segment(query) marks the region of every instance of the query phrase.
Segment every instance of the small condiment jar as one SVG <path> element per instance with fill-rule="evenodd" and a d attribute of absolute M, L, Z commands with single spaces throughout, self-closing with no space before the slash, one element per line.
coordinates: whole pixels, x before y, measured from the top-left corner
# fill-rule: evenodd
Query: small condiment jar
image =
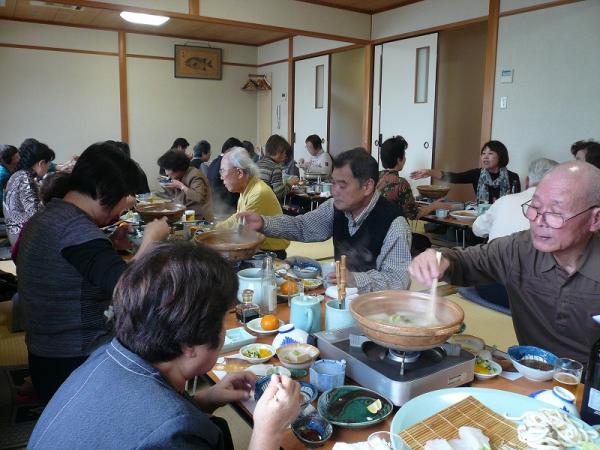
<path fill-rule="evenodd" d="M 253 294 L 254 294 L 253 290 L 249 289 L 245 289 L 242 293 L 242 303 L 238 304 L 235 309 L 236 315 L 238 322 L 245 324 L 259 317 L 259 313 L 260 309 L 259 306 L 252 303 Z"/>

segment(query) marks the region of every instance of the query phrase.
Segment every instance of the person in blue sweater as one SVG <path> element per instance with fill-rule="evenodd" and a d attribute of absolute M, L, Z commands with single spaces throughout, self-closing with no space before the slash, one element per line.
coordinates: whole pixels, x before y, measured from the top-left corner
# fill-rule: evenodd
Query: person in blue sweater
<path fill-rule="evenodd" d="M 215 409 L 227 403 L 249 399 L 257 377 L 251 372 L 230 373 L 218 383 L 190 397 L 185 391 L 185 381 L 211 371 L 223 345 L 225 330 L 224 325 L 226 313 L 237 301 L 238 282 L 231 265 L 214 251 L 207 247 L 186 242 L 170 242 L 156 245 L 126 270 L 116 286 L 113 297 L 116 337 L 98 350 L 64 382 L 45 409 L 32 434 L 28 447 L 32 449 L 150 448 L 205 449 L 232 449 L 233 445 L 226 421 L 211 414 Z M 257 403 L 254 413 L 254 425 L 249 450 L 278 450 L 284 433 L 299 413 L 299 384 L 287 377 L 274 374 L 268 387 Z"/>

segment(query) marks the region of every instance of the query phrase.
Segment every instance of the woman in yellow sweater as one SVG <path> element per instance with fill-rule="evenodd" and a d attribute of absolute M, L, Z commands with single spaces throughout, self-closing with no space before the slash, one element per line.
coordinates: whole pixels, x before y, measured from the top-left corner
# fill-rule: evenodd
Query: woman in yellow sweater
<path fill-rule="evenodd" d="M 220 175 L 226 188 L 231 192 L 240 193 L 237 208 L 237 212 L 221 223 L 217 224 L 217 228 L 233 228 L 238 226 L 236 214 L 240 212 L 254 212 L 261 215 L 271 216 L 282 215 L 282 209 L 272 189 L 258 177 L 260 171 L 250 157 L 245 148 L 235 147 L 224 155 L 221 164 Z M 286 250 L 290 242 L 284 239 L 267 238 L 262 245 L 261 250 L 275 252 L 278 258 L 283 259 L 287 257 Z"/>

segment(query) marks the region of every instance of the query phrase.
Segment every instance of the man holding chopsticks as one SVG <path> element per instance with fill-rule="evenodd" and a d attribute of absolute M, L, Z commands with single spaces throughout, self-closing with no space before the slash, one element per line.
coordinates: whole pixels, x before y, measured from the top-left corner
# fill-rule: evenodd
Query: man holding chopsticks
<path fill-rule="evenodd" d="M 244 217 L 247 226 L 268 236 L 304 242 L 324 241 L 333 236 L 335 259 L 339 260 L 342 254 L 347 256 L 346 287 L 356 287 L 360 293 L 389 289 L 407 289 L 411 281 L 407 270 L 410 263 L 411 231 L 408 224 L 397 208 L 382 197 L 376 188 L 379 174 L 377 161 L 362 148 L 357 148 L 341 153 L 333 162 L 332 181 L 332 198 L 313 211 L 294 217 L 283 215 L 266 217 L 253 213 L 239 213 L 237 217 Z M 336 275 L 330 274 L 329 282 L 336 283 Z"/>

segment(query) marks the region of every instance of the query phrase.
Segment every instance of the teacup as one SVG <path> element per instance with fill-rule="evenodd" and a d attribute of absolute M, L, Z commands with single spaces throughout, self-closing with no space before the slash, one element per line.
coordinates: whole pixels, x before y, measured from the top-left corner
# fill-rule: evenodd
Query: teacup
<path fill-rule="evenodd" d="M 320 298 L 315 296 L 297 295 L 291 299 L 290 321 L 295 327 L 303 330 L 309 333 L 314 333 L 321 330 L 321 311 Z"/>
<path fill-rule="evenodd" d="M 310 375 L 310 382 L 317 387 L 318 391 L 323 392 L 330 389 L 342 386 L 344 384 L 346 365 L 346 360 L 333 360 L 325 359 L 316 361 L 309 369 Z"/>
<path fill-rule="evenodd" d="M 440 218 L 444 218 L 448 216 L 448 210 L 447 210 L 443 208 L 439 208 L 435 210 L 435 213 L 436 217 Z"/>
<path fill-rule="evenodd" d="M 349 309 L 340 309 L 340 302 L 334 299 L 326 302 L 325 321 L 325 329 L 326 331 L 349 328 L 357 324 Z M 349 306 L 346 303 L 346 308 Z"/>

